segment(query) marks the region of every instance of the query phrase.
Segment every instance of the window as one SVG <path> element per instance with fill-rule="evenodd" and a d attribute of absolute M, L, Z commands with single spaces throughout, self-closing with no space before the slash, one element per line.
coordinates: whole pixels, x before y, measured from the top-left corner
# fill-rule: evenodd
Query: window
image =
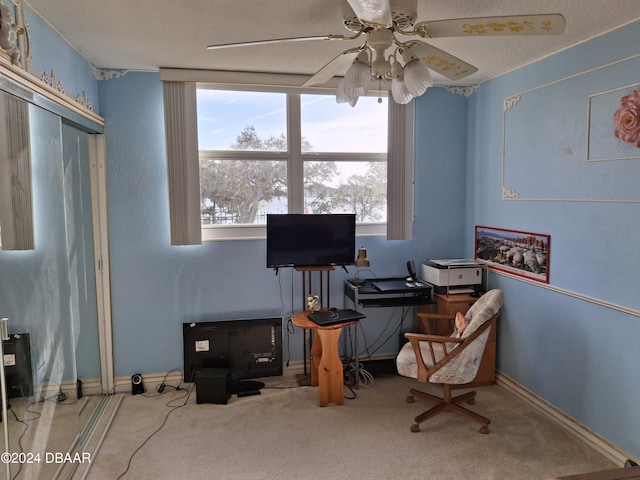
<path fill-rule="evenodd" d="M 362 97 L 356 108 L 336 103 L 335 96 L 319 95 L 301 95 L 301 144 L 304 173 L 305 213 L 356 213 L 358 223 L 386 223 L 386 178 L 388 108 L 386 98 L 379 103 L 375 97 Z"/>
<path fill-rule="evenodd" d="M 387 102 L 367 97 L 361 98 L 357 108 L 336 103 L 333 95 L 223 90 L 199 86 L 197 92 L 198 143 L 200 166 L 201 217 L 205 238 L 210 237 L 206 232 L 221 226 L 247 226 L 265 224 L 267 213 L 356 213 L 359 224 L 386 223 Z"/>
<path fill-rule="evenodd" d="M 221 225 L 248 225 L 266 223 L 266 213 L 287 213 L 287 181 L 288 144 L 287 135 L 287 95 L 283 93 L 218 90 L 206 88 L 197 88 L 198 143 L 200 166 L 200 204 L 203 227 Z"/>
<path fill-rule="evenodd" d="M 398 105 L 391 100 L 361 97 L 355 109 L 343 104 L 336 104 L 334 94 L 326 89 L 301 89 L 302 77 L 294 75 L 171 69 L 164 68 L 159 71 L 163 85 L 171 245 L 191 245 L 214 239 L 264 238 L 265 230 L 261 218 L 266 211 L 301 212 L 356 212 L 364 223 L 359 223 L 357 234 L 387 235 L 390 240 L 411 238 L 413 213 L 413 142 L 414 104 Z"/>

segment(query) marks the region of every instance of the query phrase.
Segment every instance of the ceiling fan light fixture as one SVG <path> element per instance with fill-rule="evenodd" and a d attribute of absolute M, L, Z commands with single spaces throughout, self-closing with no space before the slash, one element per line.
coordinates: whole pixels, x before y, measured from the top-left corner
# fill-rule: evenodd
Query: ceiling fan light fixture
<path fill-rule="evenodd" d="M 366 54 L 360 54 L 353 63 L 345 75 L 344 80 L 344 90 L 347 95 L 351 97 L 355 97 L 367 94 L 371 83 L 371 71 L 370 67 L 366 61 Z"/>
<path fill-rule="evenodd" d="M 206 47 L 212 50 L 289 42 L 302 42 L 316 40 L 344 40 L 349 41 L 366 38 L 359 46 L 345 50 L 320 69 L 303 83 L 302 88 L 323 85 L 349 67 L 337 93 L 337 101 L 354 106 L 360 95 L 367 95 L 373 79 L 378 81 L 378 89 L 387 88 L 390 80 L 395 98 L 401 103 L 408 103 L 411 99 L 422 95 L 433 83 L 430 70 L 450 80 L 456 81 L 474 74 L 479 69 L 449 53 L 419 39 L 410 38 L 403 42 L 402 37 L 420 37 L 428 40 L 447 37 L 478 37 L 510 35 L 560 35 L 565 31 L 566 21 L 561 14 L 534 14 L 446 19 L 416 22 L 419 0 L 344 0 L 343 25 L 354 34 L 348 36 L 335 34 L 281 38 L 247 41 L 213 45 Z M 424 65 L 420 59 L 425 59 Z"/>
<path fill-rule="evenodd" d="M 432 77 L 428 68 L 425 64 L 415 57 L 405 65 L 403 75 L 406 88 L 412 93 L 414 97 L 420 96 L 425 93 L 427 89 L 433 85 Z"/>
<path fill-rule="evenodd" d="M 391 90 L 392 96 L 395 102 L 399 104 L 406 104 L 410 102 L 414 97 L 409 91 L 406 86 L 404 79 L 401 77 L 397 78 L 394 78 L 391 83 Z"/>
<path fill-rule="evenodd" d="M 345 79 L 344 77 L 339 84 L 336 93 L 336 103 L 348 103 L 351 107 L 355 107 L 359 97 L 357 96 L 349 96 L 346 92 L 344 87 Z"/>

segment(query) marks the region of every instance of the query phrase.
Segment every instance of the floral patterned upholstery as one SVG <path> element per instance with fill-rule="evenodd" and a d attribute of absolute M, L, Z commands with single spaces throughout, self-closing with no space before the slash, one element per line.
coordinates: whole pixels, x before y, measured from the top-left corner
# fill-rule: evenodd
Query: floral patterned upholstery
<path fill-rule="evenodd" d="M 469 383 L 476 377 L 480 363 L 490 331 L 487 329 L 473 340 L 470 344 L 466 345 L 460 354 L 454 357 L 442 367 L 429 376 L 428 381 L 432 383 L 461 384 Z M 468 324 L 461 337 L 462 341 L 470 337 L 482 325 L 499 311 L 502 307 L 504 298 L 501 290 L 495 289 L 489 291 L 474 303 L 465 315 Z M 411 343 L 407 342 L 402 348 L 396 359 L 398 373 L 407 377 L 418 378 L 418 368 L 414 350 Z M 430 342 L 426 341 L 419 341 L 421 355 L 427 368 L 429 369 L 435 364 L 432 360 Z M 440 361 L 445 355 L 441 343 L 431 342 L 436 362 Z M 448 353 L 464 343 L 445 343 Z"/>

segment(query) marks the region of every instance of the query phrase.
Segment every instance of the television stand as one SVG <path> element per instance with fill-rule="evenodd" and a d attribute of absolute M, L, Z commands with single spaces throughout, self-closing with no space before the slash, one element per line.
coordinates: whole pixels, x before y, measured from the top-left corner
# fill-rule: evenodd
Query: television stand
<path fill-rule="evenodd" d="M 328 308 L 330 307 L 330 273 L 336 269 L 332 266 L 327 266 L 305 267 L 301 266 L 299 267 L 294 267 L 296 271 L 302 272 L 302 291 L 303 295 L 302 302 L 302 310 L 304 311 L 308 310 L 307 301 L 308 296 L 316 293 L 320 295 L 322 306 Z M 319 292 L 314 291 L 313 282 L 313 273 L 318 271 L 319 279 Z M 326 300 L 324 294 L 324 289 L 325 283 L 327 293 Z"/>
<path fill-rule="evenodd" d="M 336 269 L 332 266 L 312 266 L 307 267 L 303 266 L 295 266 L 295 270 L 302 273 L 302 311 L 308 311 L 307 297 L 316 293 L 320 296 L 321 306 L 325 308 L 330 308 L 330 273 Z M 303 374 L 299 381 L 300 385 L 308 385 L 307 352 L 310 348 L 312 342 L 310 330 L 305 329 L 303 336 Z M 319 276 L 319 291 L 314 291 L 313 280 L 313 275 L 316 271 Z M 324 289 L 325 283 L 327 294 L 325 299 Z"/>

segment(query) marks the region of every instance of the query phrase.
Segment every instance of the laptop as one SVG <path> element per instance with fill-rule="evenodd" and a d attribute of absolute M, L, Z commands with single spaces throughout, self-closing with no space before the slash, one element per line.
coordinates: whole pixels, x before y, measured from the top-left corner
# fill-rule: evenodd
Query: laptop
<path fill-rule="evenodd" d="M 401 279 L 391 279 L 387 280 L 375 280 L 371 281 L 371 285 L 379 291 L 389 293 L 399 292 L 406 293 L 410 293 L 415 290 L 416 291 L 430 290 L 429 286 L 419 281 L 413 281 Z"/>
<path fill-rule="evenodd" d="M 367 317 L 365 315 L 352 309 L 334 309 L 312 313 L 307 315 L 310 320 L 320 326 L 327 326 L 359 320 Z"/>

